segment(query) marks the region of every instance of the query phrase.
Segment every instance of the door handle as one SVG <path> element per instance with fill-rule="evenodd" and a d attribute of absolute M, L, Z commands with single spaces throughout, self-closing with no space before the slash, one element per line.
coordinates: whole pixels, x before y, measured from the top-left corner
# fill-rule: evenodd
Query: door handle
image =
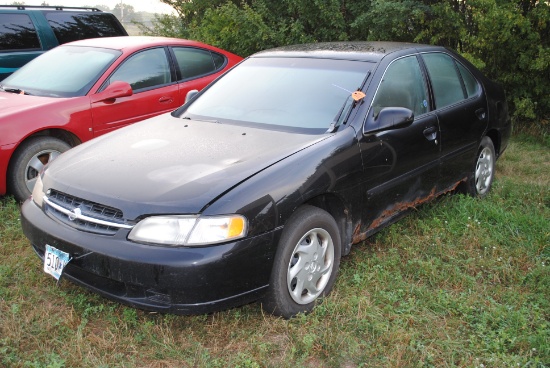
<path fill-rule="evenodd" d="M 487 116 L 486 111 L 484 108 L 480 108 L 476 110 L 475 113 L 477 117 L 480 121 L 484 121 L 485 120 Z"/>
<path fill-rule="evenodd" d="M 432 126 L 423 130 L 423 133 L 426 138 L 430 141 L 432 141 L 436 139 L 437 137 L 437 132 L 438 130 L 436 126 Z"/>
<path fill-rule="evenodd" d="M 170 103 L 174 100 L 170 97 L 168 96 L 164 96 L 158 99 L 159 103 Z"/>

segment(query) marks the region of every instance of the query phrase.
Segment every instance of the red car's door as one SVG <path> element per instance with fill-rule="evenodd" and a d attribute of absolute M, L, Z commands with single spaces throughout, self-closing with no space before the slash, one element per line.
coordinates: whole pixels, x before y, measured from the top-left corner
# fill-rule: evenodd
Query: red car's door
<path fill-rule="evenodd" d="M 110 100 L 91 103 L 93 123 L 94 136 L 98 136 L 132 123 L 166 112 L 172 111 L 182 104 L 182 98 L 179 93 L 179 88 L 173 77 L 165 48 L 159 47 L 137 52 L 126 59 L 107 80 L 107 82 L 100 91 L 114 81 L 122 81 L 127 82 L 132 86 L 133 96 L 119 98 L 114 101 Z"/>

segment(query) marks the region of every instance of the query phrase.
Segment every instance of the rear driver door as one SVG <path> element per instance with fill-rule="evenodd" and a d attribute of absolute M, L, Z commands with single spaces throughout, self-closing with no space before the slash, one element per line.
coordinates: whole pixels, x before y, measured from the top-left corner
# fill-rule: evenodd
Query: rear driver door
<path fill-rule="evenodd" d="M 480 142 L 488 124 L 487 103 L 480 84 L 470 72 L 463 65 L 446 53 L 438 52 L 421 54 L 426 67 L 433 91 L 435 110 L 441 129 L 441 176 L 442 186 L 451 186 L 466 178 L 471 172 Z"/>

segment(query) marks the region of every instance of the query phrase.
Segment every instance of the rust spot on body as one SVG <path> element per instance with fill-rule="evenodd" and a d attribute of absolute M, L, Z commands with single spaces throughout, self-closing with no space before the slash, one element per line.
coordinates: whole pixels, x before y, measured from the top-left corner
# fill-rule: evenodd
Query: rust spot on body
<path fill-rule="evenodd" d="M 355 227 L 352 237 L 352 244 L 355 244 L 365 240 L 366 238 L 366 234 L 362 234 L 360 231 L 361 227 L 361 222 L 358 222 L 356 226 Z"/>
<path fill-rule="evenodd" d="M 467 178 L 463 178 L 452 186 L 442 191 L 436 193 L 436 188 L 434 187 L 427 196 L 419 198 L 409 202 L 401 202 L 397 203 L 391 208 L 382 212 L 380 216 L 373 221 L 365 232 L 360 232 L 361 223 L 359 222 L 355 228 L 352 239 L 352 243 L 355 244 L 366 240 L 368 234 L 381 226 L 396 215 L 412 208 L 417 209 L 415 208 L 440 196 L 456 190 L 459 185 L 467 180 Z"/>

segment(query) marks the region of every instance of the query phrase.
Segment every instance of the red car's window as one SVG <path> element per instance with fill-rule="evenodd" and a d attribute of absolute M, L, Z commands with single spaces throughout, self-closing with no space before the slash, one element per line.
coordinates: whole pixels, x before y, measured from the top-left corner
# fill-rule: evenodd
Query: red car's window
<path fill-rule="evenodd" d="M 169 64 L 164 47 L 142 51 L 128 58 L 113 74 L 109 79 L 109 83 L 116 81 L 123 81 L 129 83 L 134 91 L 138 90 L 154 88 L 154 87 L 164 85 L 171 82 L 171 77 Z"/>
<path fill-rule="evenodd" d="M 218 66 L 215 65 L 214 60 L 209 50 L 203 50 L 195 48 L 175 47 L 173 49 L 181 76 L 181 79 L 188 79 L 212 73 L 223 67 L 223 62 Z"/>
<path fill-rule="evenodd" d="M 100 76 L 112 63 L 120 55 L 120 51 L 95 47 L 67 46 L 59 46 L 34 59 L 2 82 L 5 86 L 22 90 L 29 94 L 41 96 L 56 97 L 72 97 L 85 95 Z"/>

